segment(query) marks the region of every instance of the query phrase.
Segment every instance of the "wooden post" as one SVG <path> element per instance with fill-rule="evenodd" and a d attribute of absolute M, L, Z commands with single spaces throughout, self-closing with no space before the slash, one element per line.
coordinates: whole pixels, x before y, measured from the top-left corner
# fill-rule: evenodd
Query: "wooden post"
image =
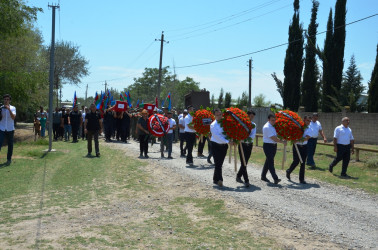
<path fill-rule="evenodd" d="M 286 160 L 286 145 L 284 145 L 283 153 L 282 164 L 282 169 L 284 169 L 284 165 Z"/>
<path fill-rule="evenodd" d="M 255 139 L 256 141 L 256 146 L 258 146 L 258 140 L 259 136 L 256 135 Z"/>
<path fill-rule="evenodd" d="M 240 148 L 239 149 L 241 153 L 242 157 L 242 159 L 244 166 L 247 166 L 246 159 L 245 161 L 244 151 L 242 145 L 242 144 L 240 141 L 239 144 Z"/>
<path fill-rule="evenodd" d="M 359 161 L 359 149 L 356 149 L 355 147 L 356 161 Z"/>
<path fill-rule="evenodd" d="M 237 147 L 235 143 L 234 145 L 234 164 L 235 172 L 237 172 Z"/>
<path fill-rule="evenodd" d="M 298 148 L 296 143 L 294 143 L 295 148 L 299 158 L 301 165 L 303 162 L 303 161 Z"/>
<path fill-rule="evenodd" d="M 232 144 L 229 144 L 230 148 L 229 153 L 229 162 L 231 165 L 231 160 L 232 148 Z"/>

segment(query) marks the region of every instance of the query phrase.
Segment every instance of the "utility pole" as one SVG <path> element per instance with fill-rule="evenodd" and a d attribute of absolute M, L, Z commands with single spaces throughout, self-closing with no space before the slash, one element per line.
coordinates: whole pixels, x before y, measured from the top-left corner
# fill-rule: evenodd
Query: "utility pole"
<path fill-rule="evenodd" d="M 248 108 L 251 108 L 251 93 L 252 77 L 252 59 L 249 59 L 249 89 L 248 104 Z"/>
<path fill-rule="evenodd" d="M 105 80 L 105 94 L 107 90 L 107 82 Z"/>
<path fill-rule="evenodd" d="M 49 123 L 50 125 L 48 130 L 49 132 L 49 147 L 47 152 L 55 151 L 53 150 L 52 149 L 52 139 L 53 133 L 52 129 L 53 119 L 53 91 L 54 83 L 53 85 L 54 77 L 54 65 L 55 45 L 55 13 L 57 8 L 59 8 L 59 5 L 49 5 L 47 6 L 52 8 L 52 35 L 50 53 L 50 62 L 49 83 L 49 117 L 48 115 Z"/>
<path fill-rule="evenodd" d="M 88 86 L 88 83 L 86 87 L 85 98 L 85 103 L 87 100 Z"/>
<path fill-rule="evenodd" d="M 169 41 L 165 41 L 164 38 L 164 31 L 162 31 L 161 39 L 155 39 L 155 41 L 161 41 L 160 55 L 159 68 L 158 86 L 157 93 L 158 100 L 160 101 L 160 88 L 161 84 L 162 70 L 162 64 L 163 50 L 163 46 L 164 42 L 169 43 Z"/>

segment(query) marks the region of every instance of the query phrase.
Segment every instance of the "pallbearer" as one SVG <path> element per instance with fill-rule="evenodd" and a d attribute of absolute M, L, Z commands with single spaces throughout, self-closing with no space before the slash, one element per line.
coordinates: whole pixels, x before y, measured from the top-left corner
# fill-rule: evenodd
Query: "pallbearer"
<path fill-rule="evenodd" d="M 236 177 L 236 181 L 240 183 L 245 183 L 243 184 L 247 187 L 251 186 L 250 185 L 247 170 L 246 165 L 244 165 L 248 163 L 252 151 L 253 145 L 253 139 L 255 138 L 256 132 L 256 123 L 252 122 L 255 116 L 256 115 L 254 111 L 248 111 L 247 113 L 251 122 L 254 126 L 254 128 L 252 129 L 248 139 L 244 140 L 241 144 L 241 145 L 243 149 L 245 160 L 245 164 L 242 158 L 242 152 L 239 144 L 239 154 L 241 165 Z M 245 178 L 244 179 L 244 182 L 242 181 L 241 177 Z"/>
<path fill-rule="evenodd" d="M 189 105 L 187 108 L 188 112 L 188 114 L 185 118 L 185 135 L 187 150 L 186 163 L 189 164 L 193 164 L 193 158 L 192 154 L 193 148 L 196 138 L 196 136 L 194 128 L 192 124 L 191 124 L 193 119 L 192 115 L 190 113 L 194 111 L 193 106 Z"/>
<path fill-rule="evenodd" d="M 234 144 L 225 138 L 227 137 L 223 134 L 223 129 L 220 125 L 220 122 L 222 118 L 222 113 L 219 109 L 215 109 L 214 113 L 215 117 L 215 120 L 210 124 L 211 138 L 212 149 L 215 165 L 213 179 L 213 183 L 216 184 L 221 187 L 223 186 L 222 167 L 225 158 L 227 153 L 228 147 L 228 143 Z"/>

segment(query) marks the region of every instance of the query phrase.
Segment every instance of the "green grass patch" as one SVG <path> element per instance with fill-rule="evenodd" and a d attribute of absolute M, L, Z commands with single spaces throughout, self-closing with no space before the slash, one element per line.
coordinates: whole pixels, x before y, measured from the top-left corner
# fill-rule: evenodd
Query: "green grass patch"
<path fill-rule="evenodd" d="M 340 178 L 341 168 L 342 162 L 340 162 L 335 166 L 332 175 L 328 170 L 328 165 L 332 162 L 336 155 L 331 146 L 317 145 L 316 152 L 314 158 L 316 165 L 316 170 L 311 170 L 306 166 L 305 176 L 338 185 L 346 186 L 352 188 L 357 188 L 362 189 L 370 193 L 378 193 L 377 183 L 378 167 L 372 167 L 372 158 L 376 158 L 378 154 L 364 151 L 360 151 L 360 162 L 355 161 L 355 156 L 351 155 L 351 160 L 349 164 L 347 174 L 353 177 L 349 179 Z M 263 165 L 265 161 L 265 156 L 262 147 L 258 147 L 254 146 L 250 161 L 251 162 Z M 277 153 L 275 159 L 275 168 L 281 170 L 282 165 L 283 149 L 283 144 L 278 144 Z M 287 159 L 284 166 L 285 170 L 289 168 L 293 158 L 292 145 L 288 145 L 286 149 L 290 149 L 290 152 L 287 152 Z M 294 172 L 294 173 L 299 174 L 299 167 L 298 165 Z M 378 146 L 370 145 L 370 148 L 378 149 Z M 285 178 L 282 174 L 278 174 L 281 178 Z"/>

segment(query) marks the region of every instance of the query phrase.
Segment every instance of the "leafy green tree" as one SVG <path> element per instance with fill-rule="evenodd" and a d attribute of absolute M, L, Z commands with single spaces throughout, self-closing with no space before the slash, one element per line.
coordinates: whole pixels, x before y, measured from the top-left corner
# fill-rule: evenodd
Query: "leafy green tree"
<path fill-rule="evenodd" d="M 246 91 L 243 91 L 242 95 L 240 96 L 242 97 L 238 97 L 237 102 L 237 107 L 241 109 L 243 109 L 243 108 L 248 106 L 248 95 Z"/>
<path fill-rule="evenodd" d="M 212 94 L 211 99 L 211 107 L 214 108 L 215 106 L 215 99 L 214 94 Z"/>
<path fill-rule="evenodd" d="M 60 41 L 55 43 L 55 55 L 54 76 L 54 80 L 56 95 L 59 89 L 63 87 L 64 84 L 72 84 L 77 85 L 81 82 L 81 78 L 89 74 L 88 67 L 88 61 L 80 54 L 79 47 L 70 42 Z M 50 46 L 45 48 L 44 53 L 45 57 L 49 60 L 50 56 Z"/>
<path fill-rule="evenodd" d="M 302 91 L 302 103 L 305 107 L 305 112 L 317 112 L 318 110 L 319 87 L 318 86 L 319 72 L 318 67 L 316 61 L 316 37 L 318 24 L 316 23 L 318 7 L 319 7 L 319 1 L 313 0 L 312 3 L 313 4 L 312 9 L 311 20 L 308 29 L 307 43 L 305 49 L 306 53 L 305 62 L 305 67 L 303 76 Z"/>
<path fill-rule="evenodd" d="M 266 101 L 266 96 L 262 94 L 258 94 L 260 95 L 255 96 L 253 100 L 253 106 L 256 107 L 268 107 L 272 104 L 271 103 L 270 101 Z"/>
<path fill-rule="evenodd" d="M 7 37 L 12 36 L 18 36 L 22 34 L 28 30 L 23 27 L 27 23 L 31 23 L 37 19 L 37 13 L 43 10 L 40 8 L 32 7 L 25 5 L 24 1 L 16 0 L 0 0 L 0 40 Z"/>
<path fill-rule="evenodd" d="M 221 88 L 220 93 L 218 100 L 218 108 L 222 109 L 223 107 L 223 97 L 224 93 L 223 88 Z"/>
<path fill-rule="evenodd" d="M 283 84 L 282 80 L 278 79 L 278 78 L 275 72 L 271 74 L 272 77 L 276 83 L 277 89 L 277 90 L 279 93 L 283 101 L 284 96 L 283 95 Z"/>
<path fill-rule="evenodd" d="M 377 47 L 377 52 L 375 64 L 374 69 L 373 69 L 369 85 L 368 96 L 368 112 L 371 113 L 378 113 L 378 44 Z"/>
<path fill-rule="evenodd" d="M 225 108 L 227 108 L 231 107 L 232 97 L 230 92 L 226 92 L 225 95 Z"/>
<path fill-rule="evenodd" d="M 357 102 L 361 96 L 361 95 L 365 88 L 362 84 L 363 79 L 360 72 L 357 68 L 354 55 L 353 54 L 350 60 L 350 64 L 344 76 L 341 88 L 340 95 L 340 101 L 343 106 L 349 106 L 352 112 L 360 111 L 363 107 L 357 105 Z"/>
<path fill-rule="evenodd" d="M 303 46 L 304 42 L 303 35 L 303 30 L 302 25 L 299 20 L 299 0 L 294 0 L 294 12 L 293 16 L 292 21 L 289 27 L 289 39 L 288 37 L 289 44 L 286 53 L 285 61 L 284 66 L 284 74 L 285 76 L 283 84 L 283 103 L 284 107 L 293 110 L 297 111 L 299 107 L 300 101 L 300 85 L 303 67 Z"/>

